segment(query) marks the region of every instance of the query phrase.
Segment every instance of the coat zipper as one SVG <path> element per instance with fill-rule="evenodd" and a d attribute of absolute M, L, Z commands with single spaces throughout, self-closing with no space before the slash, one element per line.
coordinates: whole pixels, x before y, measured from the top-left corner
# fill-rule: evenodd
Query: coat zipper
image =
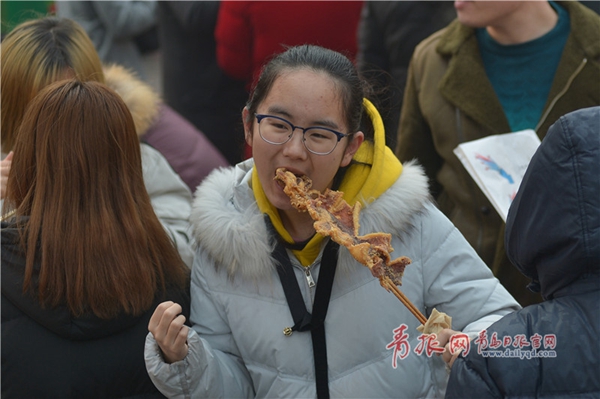
<path fill-rule="evenodd" d="M 316 285 L 311 273 L 311 269 L 310 271 L 312 265 L 310 265 L 306 267 L 304 271 L 309 288 L 313 288 Z"/>
<path fill-rule="evenodd" d="M 317 286 L 312 275 L 311 270 L 314 265 L 314 263 L 310 265 L 305 267 L 303 266 L 294 265 L 294 267 L 300 267 L 305 276 L 306 280 L 309 290 L 309 296 L 311 299 L 311 303 L 313 303 L 315 298 L 314 297 L 315 291 L 313 291 L 313 288 Z"/>

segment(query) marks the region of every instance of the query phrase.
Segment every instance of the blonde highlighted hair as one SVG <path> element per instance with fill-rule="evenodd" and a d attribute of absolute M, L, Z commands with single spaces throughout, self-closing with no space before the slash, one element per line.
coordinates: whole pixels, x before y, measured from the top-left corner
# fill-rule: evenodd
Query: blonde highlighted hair
<path fill-rule="evenodd" d="M 53 82 L 68 78 L 76 78 L 81 81 L 95 81 L 104 83 L 104 78 L 101 61 L 93 44 L 86 32 L 80 25 L 70 19 L 54 17 L 44 17 L 20 24 L 5 37 L 1 44 L 1 105 L 2 151 L 7 153 L 13 149 L 15 142 L 17 129 L 20 124 L 27 105 L 41 89 Z"/>

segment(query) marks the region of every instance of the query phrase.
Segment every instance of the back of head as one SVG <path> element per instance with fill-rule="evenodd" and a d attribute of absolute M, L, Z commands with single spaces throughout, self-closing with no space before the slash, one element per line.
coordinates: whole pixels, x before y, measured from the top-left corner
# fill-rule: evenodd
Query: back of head
<path fill-rule="evenodd" d="M 30 215 L 36 206 L 43 206 L 46 214 L 56 211 L 55 207 L 65 207 L 77 212 L 89 212 L 86 205 L 107 194 L 106 190 L 119 192 L 123 195 L 136 195 L 144 188 L 139 143 L 129 110 L 118 95 L 106 86 L 96 82 L 83 82 L 75 80 L 62 80 L 46 86 L 28 105 L 18 132 L 14 149 L 15 155 L 11 170 L 18 179 L 11 179 L 7 194 L 7 202 L 16 206 L 18 214 Z M 54 197 L 58 201 L 43 201 Z"/>
<path fill-rule="evenodd" d="M 185 268 L 176 250 L 154 213 L 143 181 L 140 148 L 132 118 L 126 105 L 116 93 L 101 83 L 64 80 L 47 86 L 30 102 L 18 132 L 6 193 L 6 206 L 16 209 L 16 224 L 21 232 L 21 243 L 26 257 L 25 288 L 36 293 L 41 303 L 52 306 L 66 304 L 74 315 L 91 312 L 102 318 L 110 318 L 121 312 L 139 314 L 150 306 L 157 291 L 165 288 L 165 277 L 181 283 L 185 277 Z M 39 261 L 39 277 L 33 264 Z"/>
<path fill-rule="evenodd" d="M 539 283 L 543 297 L 550 300 L 558 290 L 567 286 L 586 272 L 600 273 L 600 107 L 591 107 L 570 113 L 562 117 L 551 127 L 531 161 L 515 199 L 512 204 L 507 218 L 505 242 L 509 259 L 526 275 Z"/>
<path fill-rule="evenodd" d="M 27 21 L 19 25 L 4 38 L 1 47 L 1 77 L 2 91 L 1 102 L 2 152 L 9 152 L 14 147 L 16 132 L 28 103 L 42 88 L 53 82 L 68 78 L 76 78 L 81 81 L 95 81 L 104 82 L 101 62 L 93 44 L 81 26 L 72 20 L 54 17 L 45 17 L 39 19 Z"/>

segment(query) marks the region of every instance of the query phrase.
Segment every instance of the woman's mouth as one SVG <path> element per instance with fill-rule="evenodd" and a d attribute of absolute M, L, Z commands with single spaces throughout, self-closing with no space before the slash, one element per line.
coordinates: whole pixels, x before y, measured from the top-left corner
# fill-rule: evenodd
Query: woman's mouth
<path fill-rule="evenodd" d="M 296 180 L 296 184 L 301 184 L 303 181 L 305 185 L 306 182 L 311 180 L 304 173 L 294 170 L 287 169 L 282 167 L 276 169 L 274 180 L 276 180 L 279 187 L 283 189 L 286 185 L 286 181 L 290 181 L 292 179 Z"/>
<path fill-rule="evenodd" d="M 306 175 L 303 173 L 299 171 L 290 169 L 283 167 L 281 167 L 276 169 L 275 175 L 274 179 L 282 180 L 284 177 L 286 172 L 292 173 L 298 179 L 303 179 Z"/>

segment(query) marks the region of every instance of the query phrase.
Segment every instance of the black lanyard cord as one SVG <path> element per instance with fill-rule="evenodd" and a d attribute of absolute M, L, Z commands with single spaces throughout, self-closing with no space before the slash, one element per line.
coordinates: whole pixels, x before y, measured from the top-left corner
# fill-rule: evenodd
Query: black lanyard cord
<path fill-rule="evenodd" d="M 290 260 L 282 242 L 278 241 L 273 254 L 277 262 L 277 269 L 291 314 L 295 324 L 290 331 L 310 331 L 312 340 L 317 397 L 325 399 L 329 398 L 327 353 L 324 324 L 329 304 L 334 277 L 337 264 L 338 244 L 332 241 L 328 242 L 325 247 L 321 262 L 312 315 L 307 310 Z M 276 234 L 270 221 L 267 216 L 267 224 L 275 235 Z"/>

